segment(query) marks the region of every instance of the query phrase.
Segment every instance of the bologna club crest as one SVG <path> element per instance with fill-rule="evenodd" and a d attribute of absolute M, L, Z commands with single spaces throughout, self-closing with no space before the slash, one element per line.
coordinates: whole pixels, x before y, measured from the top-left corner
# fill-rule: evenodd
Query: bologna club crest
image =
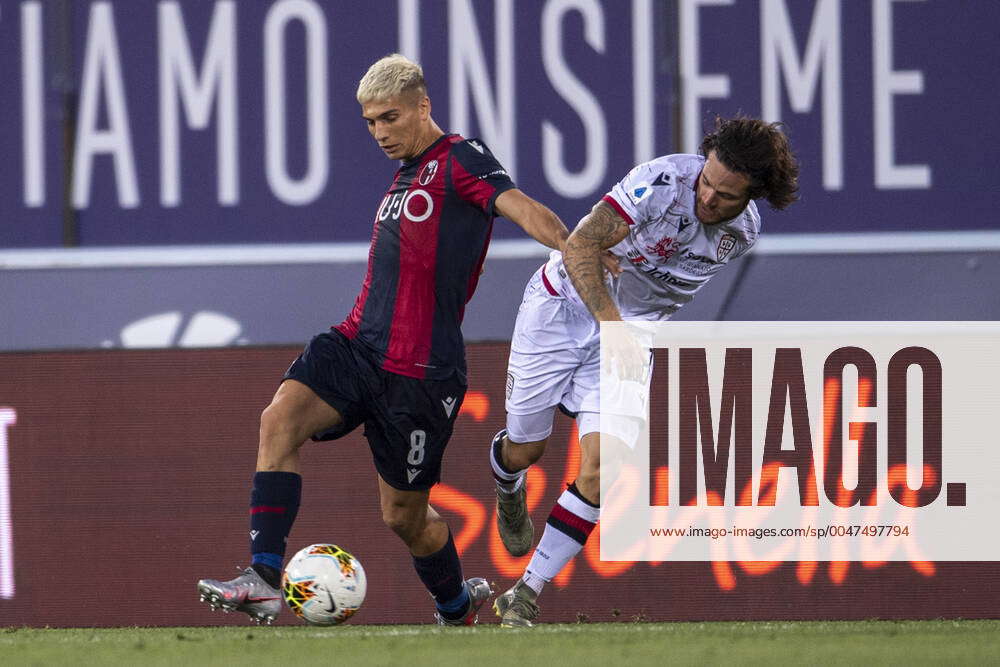
<path fill-rule="evenodd" d="M 418 177 L 418 181 L 420 185 L 425 186 L 429 184 L 434 178 L 438 170 L 439 165 L 437 160 L 431 160 L 422 169 Z"/>

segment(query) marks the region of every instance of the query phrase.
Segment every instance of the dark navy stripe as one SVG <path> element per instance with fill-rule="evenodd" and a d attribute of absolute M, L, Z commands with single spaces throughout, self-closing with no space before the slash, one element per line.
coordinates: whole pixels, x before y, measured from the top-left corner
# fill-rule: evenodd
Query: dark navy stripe
<path fill-rule="evenodd" d="M 586 543 L 588 535 L 582 531 L 571 526 L 567 523 L 555 517 L 551 516 L 547 520 L 546 524 L 550 526 L 563 533 L 578 543 L 582 545 Z"/>

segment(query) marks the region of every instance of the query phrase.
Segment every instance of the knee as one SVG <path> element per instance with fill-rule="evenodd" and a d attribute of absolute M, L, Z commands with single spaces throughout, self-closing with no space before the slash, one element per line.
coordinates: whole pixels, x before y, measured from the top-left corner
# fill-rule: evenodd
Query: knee
<path fill-rule="evenodd" d="M 285 430 L 287 421 L 281 413 L 283 412 L 272 403 L 265 408 L 261 413 L 260 418 L 260 433 L 262 442 Z"/>
<path fill-rule="evenodd" d="M 302 436 L 298 433 L 294 420 L 280 407 L 272 403 L 262 411 L 260 418 L 260 448 L 267 451 L 284 453 L 295 450 L 309 435 Z"/>
<path fill-rule="evenodd" d="M 382 522 L 408 545 L 418 536 L 423 522 L 421 517 L 418 516 L 407 507 L 396 505 L 392 505 L 382 508 Z"/>

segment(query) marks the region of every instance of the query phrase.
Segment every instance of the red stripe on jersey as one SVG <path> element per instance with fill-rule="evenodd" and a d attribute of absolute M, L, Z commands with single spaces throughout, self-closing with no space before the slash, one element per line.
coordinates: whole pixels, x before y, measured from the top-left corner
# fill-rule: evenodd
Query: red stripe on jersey
<path fill-rule="evenodd" d="M 463 200 L 469 202 L 485 212 L 491 209 L 492 198 L 496 195 L 496 188 L 487 182 L 469 173 L 461 164 L 458 159 L 451 159 L 451 172 L 456 194 Z M 489 246 L 491 235 L 492 221 L 490 221 L 490 232 L 487 236 L 480 258 L 467 283 L 466 302 L 470 301 L 477 287 Z M 464 304 L 459 311 L 460 322 L 464 319 Z M 456 135 L 452 143 L 457 143 L 463 139 Z"/>
<path fill-rule="evenodd" d="M 349 339 L 353 339 L 357 336 L 360 326 L 361 319 L 372 281 L 373 264 L 371 255 L 374 251 L 378 234 L 378 225 L 376 222 L 374 229 L 369 252 L 369 260 L 366 275 L 354 306 L 346 319 L 334 327 Z"/>
<path fill-rule="evenodd" d="M 422 380 L 426 375 L 426 365 L 431 359 L 432 339 L 436 302 L 435 294 L 438 238 L 444 198 L 434 199 L 416 180 L 408 190 L 400 209 L 399 274 L 388 344 L 382 369 Z M 438 151 L 432 151 L 423 162 L 438 157 Z"/>
<path fill-rule="evenodd" d="M 557 503 L 551 511 L 550 516 L 582 532 L 588 536 L 593 530 L 596 524 L 588 521 L 576 515 Z"/>
<path fill-rule="evenodd" d="M 625 212 L 625 211 L 618 201 L 609 195 L 605 195 L 601 200 L 612 206 L 616 211 L 625 221 L 629 225 L 633 225 L 634 222 L 629 214 Z"/>
<path fill-rule="evenodd" d="M 491 208 L 491 201 L 496 191 L 495 187 L 486 181 L 470 174 L 457 159 L 451 159 L 452 177 L 456 192 L 460 198 L 476 206 L 485 212 Z"/>
<path fill-rule="evenodd" d="M 559 294 L 551 284 L 546 275 L 545 268 L 546 265 L 543 265 L 541 275 L 542 281 L 545 287 L 550 294 L 554 296 L 560 296 Z"/>

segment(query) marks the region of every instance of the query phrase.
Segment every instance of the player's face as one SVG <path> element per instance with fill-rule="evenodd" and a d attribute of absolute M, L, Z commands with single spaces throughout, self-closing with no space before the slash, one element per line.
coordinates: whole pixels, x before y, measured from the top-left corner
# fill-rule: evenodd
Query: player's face
<path fill-rule="evenodd" d="M 703 224 L 715 224 L 736 217 L 749 203 L 748 191 L 750 184 L 749 178 L 744 174 L 731 171 L 718 160 L 714 150 L 708 156 L 697 183 L 696 194 L 696 215 Z"/>
<path fill-rule="evenodd" d="M 429 115 L 429 101 L 428 97 L 416 98 L 410 96 L 402 95 L 384 100 L 376 100 L 362 105 L 362 116 L 366 120 L 369 131 L 387 157 L 405 161 L 417 156 L 425 148 L 424 143 L 425 128 Z"/>

